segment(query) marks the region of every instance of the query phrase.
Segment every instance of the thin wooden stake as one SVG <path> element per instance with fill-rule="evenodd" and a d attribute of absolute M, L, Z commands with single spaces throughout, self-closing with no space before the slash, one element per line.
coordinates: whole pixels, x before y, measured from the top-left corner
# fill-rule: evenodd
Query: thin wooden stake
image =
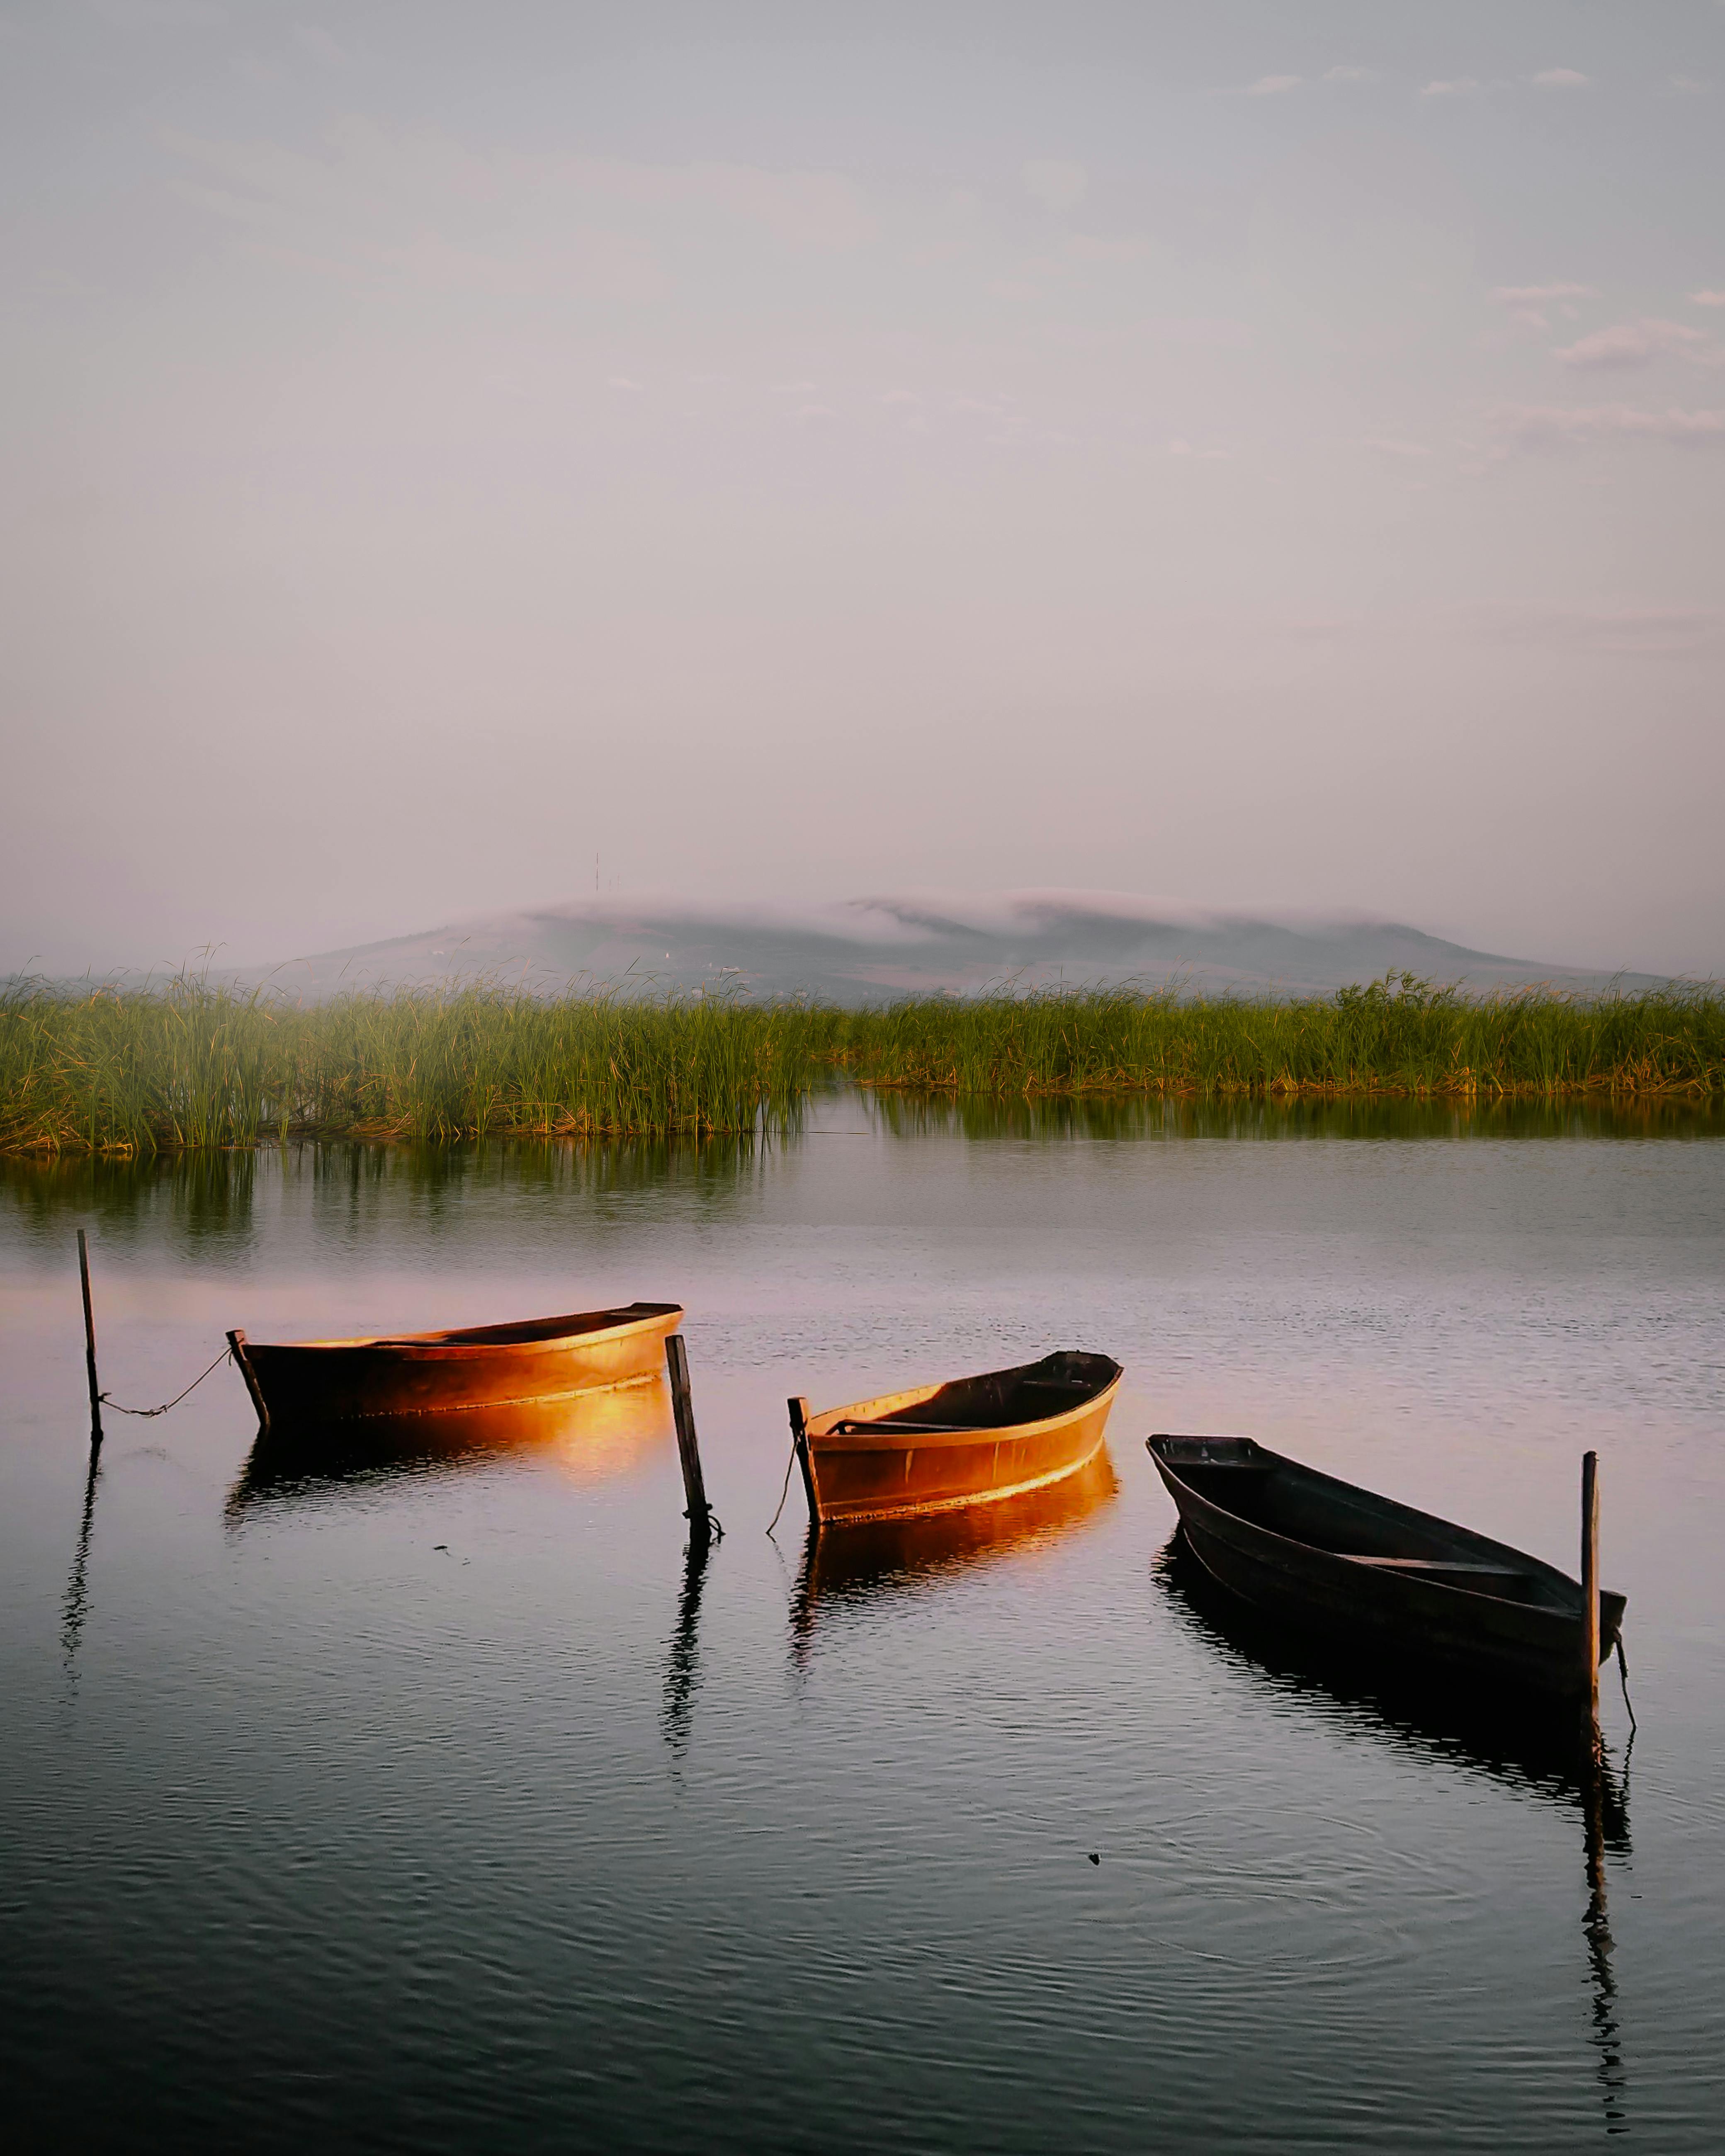
<path fill-rule="evenodd" d="M 806 1430 L 809 1410 L 806 1397 L 793 1396 L 787 1402 L 795 1454 L 801 1471 L 812 1527 L 818 1530 L 821 1525 L 818 1493 L 813 1462 Z"/>
<path fill-rule="evenodd" d="M 1582 1467 L 1582 1525 L 1581 1578 L 1583 1604 L 1583 1650 L 1585 1664 L 1584 1715 L 1589 1728 L 1597 1732 L 1599 1712 L 1599 1673 L 1600 1656 L 1600 1622 L 1599 1580 L 1599 1514 L 1596 1453 L 1590 1450 L 1584 1454 Z"/>
<path fill-rule="evenodd" d="M 712 1532 L 712 1515 L 706 1496 L 693 1409 L 685 1346 L 681 1333 L 672 1332 L 665 1340 L 665 1352 L 692 1548 L 708 1543 Z"/>
<path fill-rule="evenodd" d="M 76 1231 L 86 1347 L 87 1376 L 91 1417 L 91 1445 L 100 1445 L 103 1435 L 86 1231 L 81 1228 Z"/>
<path fill-rule="evenodd" d="M 236 1328 L 226 1334 L 231 1353 L 245 1383 L 259 1419 L 259 1437 L 268 1438 L 270 1430 L 270 1419 L 264 1398 L 246 1352 L 247 1340 L 244 1330 Z"/>

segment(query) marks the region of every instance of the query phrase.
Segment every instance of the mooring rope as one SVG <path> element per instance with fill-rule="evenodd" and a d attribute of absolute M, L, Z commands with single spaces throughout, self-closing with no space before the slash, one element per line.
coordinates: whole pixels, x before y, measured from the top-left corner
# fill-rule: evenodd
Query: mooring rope
<path fill-rule="evenodd" d="M 1615 1641 L 1615 1647 L 1620 1669 L 1621 1686 L 1630 1726 L 1631 1741 L 1637 1732 L 1638 1726 L 1630 1697 L 1626 1658 L 1620 1630 Z"/>
<path fill-rule="evenodd" d="M 772 1537 L 783 1512 L 788 1493 L 792 1469 L 795 1464 L 797 1456 L 796 1443 L 793 1437 L 785 1473 L 784 1481 L 779 1501 L 772 1521 L 766 1530 L 768 1536 Z"/>
<path fill-rule="evenodd" d="M 103 1390 L 98 1396 L 101 1403 L 118 1413 L 145 1419 L 151 1419 L 164 1414 L 177 1405 L 209 1375 L 224 1362 L 231 1359 L 232 1350 L 225 1348 L 222 1353 L 179 1394 L 167 1402 L 157 1406 L 145 1408 L 126 1407 L 114 1401 L 110 1394 Z"/>

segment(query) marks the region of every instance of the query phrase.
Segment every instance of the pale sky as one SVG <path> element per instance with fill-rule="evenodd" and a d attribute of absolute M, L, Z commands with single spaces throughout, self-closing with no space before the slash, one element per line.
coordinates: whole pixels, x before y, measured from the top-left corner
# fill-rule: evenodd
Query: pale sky
<path fill-rule="evenodd" d="M 0 8 L 0 724 L 4 730 L 0 967 L 172 964 L 205 943 L 246 964 L 593 891 L 679 889 L 711 900 L 819 901 L 904 889 L 1115 888 L 1213 906 L 1379 912 L 1484 947 L 1573 963 L 1725 972 L 1725 6 L 1191 2 L 793 4 L 54 0 Z"/>

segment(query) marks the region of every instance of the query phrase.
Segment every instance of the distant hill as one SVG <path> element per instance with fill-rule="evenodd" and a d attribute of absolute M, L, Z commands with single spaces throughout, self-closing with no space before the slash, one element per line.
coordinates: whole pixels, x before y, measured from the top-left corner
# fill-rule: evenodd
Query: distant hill
<path fill-rule="evenodd" d="M 626 993 L 732 989 L 757 998 L 805 994 L 855 1006 L 919 993 L 971 993 L 1004 984 L 1027 989 L 1125 983 L 1275 996 L 1320 993 L 1401 970 L 1481 993 L 1542 983 L 1582 992 L 1655 985 L 1651 974 L 1614 976 L 1477 952 L 1396 922 L 1210 913 L 1127 895 L 1053 891 L 973 896 L 902 895 L 799 909 L 710 906 L 675 896 L 583 901 L 450 924 L 421 934 L 316 955 L 267 970 L 268 978 L 318 996 L 343 987 L 444 983 L 479 976 L 509 977 L 542 988 L 609 985 Z"/>

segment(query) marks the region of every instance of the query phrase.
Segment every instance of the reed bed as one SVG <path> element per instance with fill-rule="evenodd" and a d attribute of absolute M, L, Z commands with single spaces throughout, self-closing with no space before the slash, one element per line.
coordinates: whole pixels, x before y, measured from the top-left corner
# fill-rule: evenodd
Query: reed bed
<path fill-rule="evenodd" d="M 0 998 L 0 1148 L 130 1152 L 254 1144 L 269 1138 L 320 1136 L 449 1140 L 485 1135 L 709 1137 L 785 1127 L 798 1116 L 813 1072 L 829 1065 L 840 1014 L 818 1007 L 691 997 L 642 1003 L 600 994 L 552 1000 L 486 983 L 449 989 L 347 993 L 315 1005 L 182 978 L 154 988 L 101 987 L 75 994 L 33 981 Z"/>
<path fill-rule="evenodd" d="M 1328 996 L 1279 1002 L 1116 990 L 1040 995 L 917 998 L 860 1018 L 845 1056 L 854 1077 L 872 1086 L 993 1100 L 1137 1094 L 1196 1099 L 1242 1097 L 1522 1097 L 1686 1096 L 1700 1101 L 1725 1092 L 1725 989 L 1676 985 L 1647 993 L 1586 998 L 1542 990 L 1473 999 L 1404 974 Z"/>
<path fill-rule="evenodd" d="M 484 1136 L 712 1137 L 790 1129 L 811 1091 L 840 1074 L 883 1094 L 1047 1102 L 1135 1096 L 1178 1100 L 1396 1099 L 1715 1100 L 1725 1093 L 1725 990 L 1710 985 L 1588 1000 L 1543 991 L 1473 1000 L 1402 975 L 1329 997 L 1276 1002 L 1113 990 L 910 999 L 875 1011 L 678 995 L 648 1001 L 595 993 L 556 998 L 494 984 L 344 994 L 318 1004 L 186 977 L 157 985 L 66 988 L 28 981 L 0 995 L 0 1151 L 135 1153 L 245 1146 L 297 1136 L 449 1140 Z"/>

